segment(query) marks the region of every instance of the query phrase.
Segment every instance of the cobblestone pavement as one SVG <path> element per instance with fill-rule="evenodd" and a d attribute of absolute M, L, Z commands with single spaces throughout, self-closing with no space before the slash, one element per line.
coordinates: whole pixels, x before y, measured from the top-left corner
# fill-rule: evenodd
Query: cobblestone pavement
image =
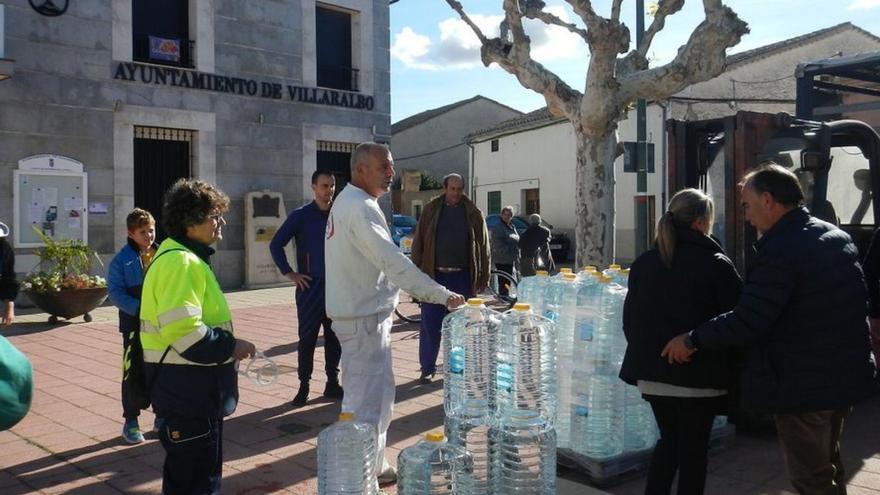
<path fill-rule="evenodd" d="M 129 447 L 121 439 L 121 407 L 119 401 L 121 337 L 116 328 L 116 310 L 108 305 L 94 310 L 92 323 L 84 323 L 81 318 L 53 326 L 46 324 L 47 315 L 22 309 L 15 325 L 3 333 L 33 360 L 36 388 L 31 414 L 11 430 L 0 432 L 0 493 L 7 495 L 30 493 L 113 494 L 117 493 L 160 493 L 163 451 L 151 433 L 145 443 Z M 278 364 L 280 375 L 276 384 L 261 386 L 247 380 L 240 381 L 241 399 L 237 412 L 225 423 L 223 493 L 241 495 L 275 493 L 316 494 L 316 440 L 318 432 L 336 418 L 340 404 L 321 399 L 323 351 L 319 342 L 309 405 L 295 410 L 288 405 L 297 384 L 295 369 L 296 325 L 292 288 L 228 292 L 237 334 L 252 341 Z M 389 459 L 394 463 L 400 450 L 414 443 L 423 433 L 443 427 L 442 381 L 418 386 L 418 325 L 396 324 L 392 333 L 397 394 L 394 419 L 389 432 Z M 791 493 L 774 436 L 739 434 L 731 446 L 711 458 L 707 494 L 772 494 Z M 880 433 L 880 401 L 877 397 L 856 408 L 844 436 L 844 452 L 848 470 L 850 495 L 880 494 Z M 586 478 L 578 472 L 560 471 L 559 494 L 604 493 L 586 485 Z M 604 489 L 609 494 L 634 494 L 643 492 L 643 478 L 639 477 Z M 153 414 L 145 411 L 140 418 L 143 428 L 153 424 Z"/>

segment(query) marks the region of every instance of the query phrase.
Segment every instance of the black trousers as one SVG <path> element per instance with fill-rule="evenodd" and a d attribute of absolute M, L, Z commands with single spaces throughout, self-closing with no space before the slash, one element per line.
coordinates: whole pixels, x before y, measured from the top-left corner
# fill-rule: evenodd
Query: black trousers
<path fill-rule="evenodd" d="M 332 321 L 327 317 L 324 297 L 325 285 L 324 279 L 313 278 L 309 288 L 305 290 L 296 289 L 296 298 L 298 322 L 299 326 L 298 333 L 299 340 L 297 348 L 298 370 L 298 377 L 301 382 L 309 382 L 314 366 L 314 354 L 320 330 L 323 325 L 324 331 L 325 371 L 329 382 L 338 382 L 339 365 L 341 357 L 341 347 L 338 339 L 332 329 Z"/>
<path fill-rule="evenodd" d="M 221 493 L 222 463 L 222 442 L 223 418 L 187 418 L 171 416 L 159 419 L 159 439 L 166 453 L 163 469 L 163 495 L 212 495 Z"/>
<path fill-rule="evenodd" d="M 719 408 L 719 401 L 725 398 L 687 398 L 652 396 L 645 396 L 651 406 L 660 431 L 660 436 L 653 453 L 645 491 L 645 495 L 666 495 L 670 493 L 675 476 L 678 471 L 677 495 L 703 495 L 706 477 L 708 445 L 715 413 Z"/>
<path fill-rule="evenodd" d="M 132 392 L 129 388 L 130 382 L 123 379 L 121 385 L 121 396 L 123 412 L 123 417 L 127 420 L 135 420 L 139 417 L 140 409 L 137 404 L 134 403 L 132 396 Z M 125 362 L 126 362 L 131 344 L 132 332 L 128 331 L 122 331 L 123 341 L 123 367 L 126 366 Z M 126 372 L 124 368 L 124 373 Z"/>

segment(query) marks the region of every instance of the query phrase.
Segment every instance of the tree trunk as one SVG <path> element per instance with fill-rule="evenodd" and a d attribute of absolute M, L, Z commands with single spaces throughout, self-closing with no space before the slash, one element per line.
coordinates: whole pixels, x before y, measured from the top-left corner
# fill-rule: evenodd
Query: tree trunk
<path fill-rule="evenodd" d="M 617 123 L 609 122 L 609 128 L 599 133 L 586 131 L 577 123 L 573 123 L 577 149 L 576 186 L 576 265 L 578 269 L 588 264 L 604 267 L 615 260 L 614 189 L 614 161 L 617 155 L 617 138 L 613 129 Z"/>

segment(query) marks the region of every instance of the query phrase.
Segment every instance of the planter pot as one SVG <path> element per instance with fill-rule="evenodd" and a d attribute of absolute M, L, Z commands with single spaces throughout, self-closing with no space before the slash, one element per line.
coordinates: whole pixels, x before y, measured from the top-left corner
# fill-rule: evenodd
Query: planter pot
<path fill-rule="evenodd" d="M 59 317 L 69 319 L 82 315 L 87 322 L 92 321 L 89 312 L 104 302 L 107 296 L 107 288 L 102 287 L 98 288 L 78 289 L 67 289 L 56 292 L 46 292 L 24 291 L 37 307 L 50 314 L 49 323 L 56 323 Z"/>

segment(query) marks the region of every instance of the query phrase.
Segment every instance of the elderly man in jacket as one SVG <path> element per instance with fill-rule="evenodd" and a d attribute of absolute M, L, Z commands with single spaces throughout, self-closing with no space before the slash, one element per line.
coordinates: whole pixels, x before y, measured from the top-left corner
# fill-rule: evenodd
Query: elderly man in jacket
<path fill-rule="evenodd" d="M 459 174 L 450 174 L 443 178 L 444 192 L 425 206 L 414 234 L 411 257 L 413 263 L 439 283 L 448 289 L 469 298 L 487 288 L 490 270 L 488 232 L 482 212 L 463 194 L 464 182 Z M 420 383 L 430 383 L 436 371 L 436 360 L 439 352 L 442 320 L 448 312 L 444 305 L 423 303 L 420 327 L 419 357 L 421 370 Z"/>
<path fill-rule="evenodd" d="M 813 217 L 801 206 L 804 196 L 795 174 L 775 164 L 767 164 L 746 175 L 742 188 L 742 203 L 746 220 L 762 235 L 755 245 L 757 254 L 735 308 L 670 341 L 661 354 L 673 362 L 686 363 L 694 351 L 744 347 L 746 352 L 742 381 L 744 405 L 755 412 L 773 413 L 791 484 L 802 494 L 846 494 L 839 442 L 845 417 L 855 403 L 871 395 L 873 370 L 870 362 L 865 285 L 855 245 L 847 234 L 833 225 Z"/>

